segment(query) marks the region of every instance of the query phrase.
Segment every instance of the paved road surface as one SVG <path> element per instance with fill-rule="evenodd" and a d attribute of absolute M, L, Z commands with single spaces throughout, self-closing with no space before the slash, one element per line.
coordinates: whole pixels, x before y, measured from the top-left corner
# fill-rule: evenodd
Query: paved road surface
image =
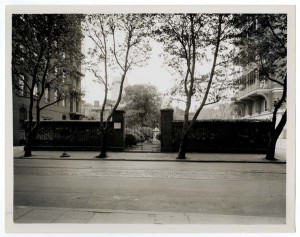
<path fill-rule="evenodd" d="M 135 161 L 109 161 L 97 160 L 93 161 L 73 160 L 24 160 L 16 159 L 14 163 L 14 190 L 15 194 L 14 205 L 19 206 L 109 209 L 114 210 L 121 210 L 200 213 L 254 216 L 285 217 L 285 188 L 286 168 L 285 164 L 258 164 L 236 163 L 198 163 Z"/>

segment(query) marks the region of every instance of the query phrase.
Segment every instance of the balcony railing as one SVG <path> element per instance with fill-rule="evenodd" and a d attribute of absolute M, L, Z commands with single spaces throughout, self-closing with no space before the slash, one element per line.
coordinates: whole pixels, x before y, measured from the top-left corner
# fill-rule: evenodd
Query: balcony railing
<path fill-rule="evenodd" d="M 245 85 L 241 84 L 239 87 L 239 91 L 236 94 L 236 99 L 238 99 L 257 90 L 271 89 L 272 87 L 271 81 L 267 80 L 264 80 L 260 81 L 256 80 L 255 83 L 248 85 L 247 84 Z"/>

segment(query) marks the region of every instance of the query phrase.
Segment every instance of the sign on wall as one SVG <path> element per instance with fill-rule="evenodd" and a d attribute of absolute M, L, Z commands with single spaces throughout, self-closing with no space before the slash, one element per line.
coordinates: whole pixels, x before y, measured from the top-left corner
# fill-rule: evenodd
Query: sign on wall
<path fill-rule="evenodd" d="M 114 125 L 114 129 L 121 129 L 121 123 L 115 122 Z"/>

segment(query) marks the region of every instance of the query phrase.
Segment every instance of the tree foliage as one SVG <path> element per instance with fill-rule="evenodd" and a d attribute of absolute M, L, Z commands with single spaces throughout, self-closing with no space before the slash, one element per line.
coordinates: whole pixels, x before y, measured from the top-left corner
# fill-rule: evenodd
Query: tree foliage
<path fill-rule="evenodd" d="M 73 83 L 74 78 L 80 78 L 81 74 L 79 69 L 82 56 L 80 50 L 81 39 L 80 26 L 81 16 L 77 15 L 43 14 L 15 14 L 12 18 L 12 75 L 14 92 L 21 96 L 27 97 L 29 101 L 29 106 L 28 110 L 29 120 L 27 128 L 26 137 L 25 153 L 26 157 L 31 155 L 31 141 L 37 131 L 39 124 L 41 112 L 44 109 L 64 99 L 78 97 L 82 96 L 80 92 L 74 90 Z M 55 96 L 51 102 L 43 99 L 48 95 L 50 90 L 55 91 Z M 32 123 L 35 119 L 35 124 Z"/>
<path fill-rule="evenodd" d="M 235 24 L 240 33 L 235 37 L 234 44 L 240 50 L 234 61 L 236 65 L 240 65 L 245 67 L 251 63 L 256 64 L 260 69 L 260 73 L 279 85 L 283 86 L 286 75 L 287 51 L 287 16 L 284 14 L 259 14 L 261 15 L 253 14 L 249 15 L 246 14 L 242 15 L 236 15 L 234 19 Z"/>
<path fill-rule="evenodd" d="M 160 110 L 162 99 L 156 87 L 152 85 L 147 85 L 142 84 L 138 85 L 127 86 L 125 89 L 125 94 L 122 101 L 125 105 L 124 110 L 125 108 L 126 114 L 126 123 L 128 127 L 143 126 L 154 128 L 159 126 L 160 118 Z"/>

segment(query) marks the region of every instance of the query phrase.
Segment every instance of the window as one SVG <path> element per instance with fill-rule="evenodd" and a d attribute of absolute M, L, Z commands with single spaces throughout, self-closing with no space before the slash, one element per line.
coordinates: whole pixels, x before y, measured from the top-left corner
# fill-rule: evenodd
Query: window
<path fill-rule="evenodd" d="M 78 77 L 76 80 L 76 88 L 79 89 L 80 87 L 80 79 Z"/>
<path fill-rule="evenodd" d="M 45 102 L 48 103 L 50 102 L 50 88 L 46 88 L 45 91 Z"/>
<path fill-rule="evenodd" d="M 79 113 L 79 102 L 80 101 L 76 100 L 76 112 Z"/>
<path fill-rule="evenodd" d="M 44 67 L 46 68 L 48 61 L 47 59 L 43 59 Z M 48 74 L 48 70 L 46 73 Z"/>
<path fill-rule="evenodd" d="M 25 122 L 27 119 L 27 112 L 26 108 L 20 108 L 19 111 L 19 128 L 21 131 L 25 130 Z"/>
<path fill-rule="evenodd" d="M 54 74 L 56 77 L 58 73 L 58 69 L 56 65 L 54 68 Z"/>
<path fill-rule="evenodd" d="M 259 72 L 256 68 L 254 72 L 255 74 L 255 80 L 258 80 L 259 76 Z"/>
<path fill-rule="evenodd" d="M 62 102 L 62 106 L 65 107 L 66 103 L 65 104 L 65 99 L 63 99 Z"/>
<path fill-rule="evenodd" d="M 63 71 L 62 76 L 62 82 L 64 85 L 65 81 L 66 75 L 65 71 Z"/>
<path fill-rule="evenodd" d="M 264 100 L 265 106 L 265 111 L 269 110 L 268 109 L 268 105 L 267 100 Z"/>
<path fill-rule="evenodd" d="M 70 111 L 72 114 L 73 110 L 73 99 L 70 99 Z"/>
<path fill-rule="evenodd" d="M 20 75 L 19 84 L 19 94 L 20 96 L 24 96 L 25 92 L 24 82 L 25 78 L 24 75 Z"/>
<path fill-rule="evenodd" d="M 62 115 L 62 120 L 66 120 L 66 115 Z"/>
<path fill-rule="evenodd" d="M 39 91 L 38 90 L 38 86 L 36 83 L 33 90 L 33 95 L 36 96 L 38 96 Z"/>
<path fill-rule="evenodd" d="M 58 96 L 58 91 L 59 90 L 55 89 L 54 94 L 54 101 L 57 101 L 57 105 L 59 105 Z"/>

